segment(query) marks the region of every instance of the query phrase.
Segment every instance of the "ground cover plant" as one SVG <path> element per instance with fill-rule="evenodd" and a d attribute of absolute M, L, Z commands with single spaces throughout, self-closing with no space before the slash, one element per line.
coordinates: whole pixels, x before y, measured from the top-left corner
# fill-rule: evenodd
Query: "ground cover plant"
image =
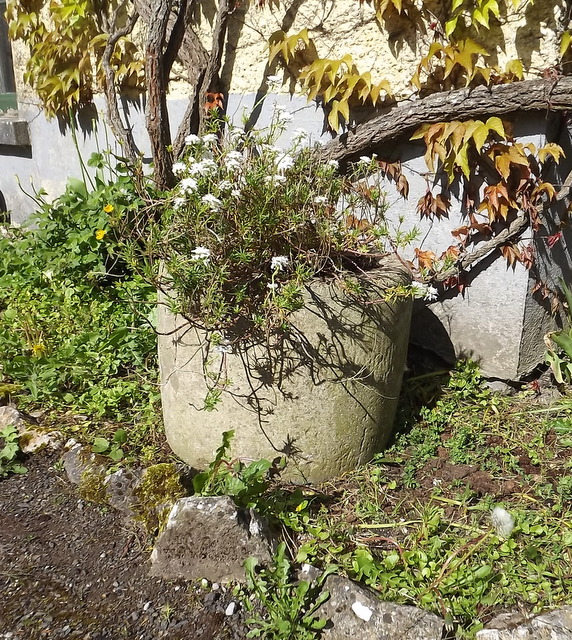
<path fill-rule="evenodd" d="M 36 198 L 38 208 L 29 225 L 21 228 L 4 226 L 0 230 L 0 383 L 23 409 L 55 410 L 69 415 L 66 421 L 80 428 L 74 414 L 82 415 L 81 430 L 92 437 L 107 435 L 96 432 L 92 420 L 131 424 L 129 444 L 134 445 L 138 437 L 138 424 L 141 432 L 158 421 L 158 378 L 156 360 L 156 339 L 153 327 L 155 290 L 138 276 L 117 256 L 117 242 L 113 235 L 113 218 L 140 204 L 130 179 L 118 173 L 105 180 L 100 165 L 102 157 L 94 157 L 97 176 L 87 181 L 71 180 L 64 194 L 50 203 L 41 193 Z M 113 437 L 116 427 L 106 434 Z"/>
<path fill-rule="evenodd" d="M 570 516 L 572 446 L 572 416 L 570 403 L 564 396 L 558 404 L 547 406 L 534 389 L 525 388 L 512 397 L 491 392 L 481 377 L 476 364 L 462 362 L 451 374 L 425 376 L 407 381 L 394 445 L 371 463 L 334 481 L 311 487 L 275 486 L 257 501 L 257 509 L 281 523 L 290 553 L 295 562 L 330 567 L 377 590 L 381 599 L 428 608 L 444 618 L 452 638 L 470 638 L 497 613 L 515 608 L 535 612 L 571 603 L 572 581 L 568 568 L 572 554 L 572 527 Z M 265 620 L 282 615 L 276 606 Z M 273 606 L 265 597 L 265 608 Z"/>

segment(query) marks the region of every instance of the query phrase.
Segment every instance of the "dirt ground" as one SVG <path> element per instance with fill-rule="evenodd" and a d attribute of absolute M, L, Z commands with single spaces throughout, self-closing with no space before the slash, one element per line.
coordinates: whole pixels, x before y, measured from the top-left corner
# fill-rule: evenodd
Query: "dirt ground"
<path fill-rule="evenodd" d="M 198 585 L 165 581 L 148 577 L 150 547 L 147 539 L 131 525 L 127 525 L 117 511 L 96 506 L 79 499 L 76 489 L 61 471 L 56 471 L 59 455 L 38 452 L 25 461 L 29 472 L 22 475 L 11 475 L 0 481 L 0 640 L 11 639 L 35 640 L 39 638 L 97 640 L 155 640 L 161 638 L 172 640 L 242 640 L 247 635 L 240 606 L 231 616 L 225 613 L 233 598 L 225 589 L 202 591 Z"/>

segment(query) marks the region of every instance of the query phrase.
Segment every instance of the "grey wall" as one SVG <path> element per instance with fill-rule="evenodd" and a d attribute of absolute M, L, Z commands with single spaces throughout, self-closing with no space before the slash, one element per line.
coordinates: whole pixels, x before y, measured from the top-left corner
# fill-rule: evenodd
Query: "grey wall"
<path fill-rule="evenodd" d="M 547 305 L 530 294 L 537 276 L 518 265 L 512 270 L 494 253 L 484 261 L 485 267 L 473 272 L 474 279 L 463 295 L 444 294 L 439 302 L 421 307 L 413 322 L 412 340 L 423 347 L 437 352 L 446 360 L 458 356 L 470 356 L 479 361 L 485 374 L 504 379 L 515 379 L 530 372 L 543 359 L 544 347 L 541 336 L 556 324 L 547 311 Z M 34 202 L 23 193 L 17 181 L 29 192 L 43 187 L 52 198 L 63 192 L 67 178 L 80 176 L 80 163 L 70 130 L 59 127 L 57 121 L 46 121 L 40 110 L 30 107 L 21 107 L 19 117 L 28 121 L 31 147 L 21 148 L 0 145 L 0 186 L 14 221 L 21 222 L 34 210 Z M 450 231 L 462 223 L 459 202 L 454 203 L 449 219 L 439 221 L 421 220 L 416 212 L 416 203 L 425 193 L 427 182 L 422 146 L 418 145 L 395 146 L 393 156 L 404 158 L 404 171 L 410 183 L 410 194 L 407 201 L 399 197 L 391 185 L 387 187 L 390 217 L 395 220 L 401 215 L 405 220 L 404 227 L 419 226 L 422 240 L 416 245 L 438 253 L 454 243 Z M 302 127 L 326 142 L 328 135 L 322 136 L 323 117 L 321 111 L 301 98 L 290 99 L 287 95 L 270 95 L 257 113 L 256 124 L 263 127 L 269 123 L 275 102 L 285 106 L 295 115 L 281 141 L 286 144 L 295 129 Z M 570 282 L 570 231 L 563 240 L 554 250 L 549 250 L 542 232 L 535 242 L 539 258 L 538 269 L 541 277 L 554 289 L 561 275 Z M 77 132 L 79 152 L 85 162 L 97 148 L 111 148 L 120 153 L 111 140 L 111 134 L 104 125 L 101 113 L 85 114 Z M 568 149 L 567 157 L 572 158 L 567 129 L 550 134 L 544 114 L 516 118 L 515 133 L 522 141 L 542 145 L 547 138 L 558 138 Z M 252 95 L 230 96 L 228 114 L 237 122 L 250 113 L 258 97 Z M 129 115 L 136 139 L 145 151 L 145 136 L 143 106 L 130 104 Z M 170 105 L 173 127 L 177 126 L 186 106 L 186 100 L 171 100 Z M 412 247 L 404 252 L 405 257 L 412 257 Z M 555 229 L 555 223 L 548 221 L 548 228 Z M 567 167 L 562 167 L 561 172 L 567 173 Z"/>

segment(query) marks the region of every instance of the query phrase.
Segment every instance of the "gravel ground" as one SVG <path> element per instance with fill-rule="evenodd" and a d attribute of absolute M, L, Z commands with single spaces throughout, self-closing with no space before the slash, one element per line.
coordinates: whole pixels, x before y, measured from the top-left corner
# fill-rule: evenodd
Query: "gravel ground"
<path fill-rule="evenodd" d="M 198 585 L 160 580 L 148 576 L 150 543 L 133 525 L 127 524 L 115 510 L 96 506 L 79 499 L 75 488 L 57 468 L 58 456 L 39 452 L 26 461 L 29 473 L 10 476 L 0 481 L 0 640 L 18 639 L 147 640 L 166 638 L 170 640 L 243 640 L 247 635 L 239 605 L 232 615 L 225 615 L 233 596 L 223 588 L 203 592 Z"/>

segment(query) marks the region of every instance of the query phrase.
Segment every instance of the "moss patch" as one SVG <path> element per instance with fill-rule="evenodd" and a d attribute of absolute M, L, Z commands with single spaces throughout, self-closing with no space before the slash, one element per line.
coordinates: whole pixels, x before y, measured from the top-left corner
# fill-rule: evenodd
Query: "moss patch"
<path fill-rule="evenodd" d="M 141 480 L 134 490 L 135 503 L 133 509 L 135 519 L 141 522 L 149 533 L 153 535 L 162 529 L 173 505 L 178 499 L 185 496 L 186 492 L 181 483 L 179 474 L 174 464 L 170 463 L 161 463 L 147 468 Z"/>

